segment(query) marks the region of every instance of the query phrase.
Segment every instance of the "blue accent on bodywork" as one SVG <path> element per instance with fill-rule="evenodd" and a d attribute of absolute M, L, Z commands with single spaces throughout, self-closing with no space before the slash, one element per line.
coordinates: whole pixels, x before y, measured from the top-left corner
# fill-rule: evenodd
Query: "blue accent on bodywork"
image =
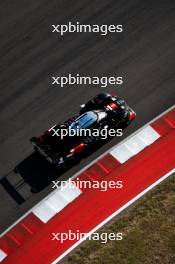
<path fill-rule="evenodd" d="M 91 126 L 91 125 L 97 121 L 97 114 L 93 113 L 95 112 L 89 111 L 91 112 L 88 112 L 82 115 L 73 122 L 70 126 L 71 129 L 78 129 L 87 128 Z"/>

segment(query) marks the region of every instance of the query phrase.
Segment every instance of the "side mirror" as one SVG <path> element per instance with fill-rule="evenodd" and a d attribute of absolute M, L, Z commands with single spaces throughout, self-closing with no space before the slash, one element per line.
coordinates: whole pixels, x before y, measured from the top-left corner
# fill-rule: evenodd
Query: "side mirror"
<path fill-rule="evenodd" d="M 85 104 L 81 104 L 83 105 L 80 105 L 80 109 L 83 109 L 85 106 Z"/>

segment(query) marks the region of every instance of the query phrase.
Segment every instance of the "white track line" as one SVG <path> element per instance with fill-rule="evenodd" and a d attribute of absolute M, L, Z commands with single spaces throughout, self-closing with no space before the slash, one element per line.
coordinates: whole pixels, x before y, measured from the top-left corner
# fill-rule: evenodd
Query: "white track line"
<path fill-rule="evenodd" d="M 4 251 L 0 249 L 0 262 L 1 262 L 8 256 Z"/>

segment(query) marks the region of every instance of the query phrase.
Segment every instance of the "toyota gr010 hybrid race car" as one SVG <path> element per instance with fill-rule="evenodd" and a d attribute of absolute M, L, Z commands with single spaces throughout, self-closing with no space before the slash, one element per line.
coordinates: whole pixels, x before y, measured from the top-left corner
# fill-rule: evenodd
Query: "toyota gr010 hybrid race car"
<path fill-rule="evenodd" d="M 80 111 L 79 115 L 72 117 L 62 124 L 57 124 L 48 130 L 42 135 L 38 137 L 31 138 L 31 141 L 34 146 L 34 149 L 47 159 L 52 164 L 59 168 L 65 168 L 69 166 L 73 161 L 79 161 L 83 153 L 88 149 L 101 140 L 100 136 L 95 135 L 91 134 L 85 135 L 81 135 L 77 132 L 81 129 L 85 129 L 92 130 L 97 129 L 100 131 L 105 128 L 106 129 L 112 128 L 115 129 L 123 129 L 127 127 L 132 121 L 136 117 L 136 113 L 127 105 L 125 101 L 117 96 L 113 96 L 107 93 L 100 93 L 91 100 L 84 104 L 80 106 Z M 75 131 L 74 136 L 70 136 L 68 132 L 66 136 L 62 137 L 56 132 L 59 131 L 59 132 L 63 129 L 67 131 L 71 129 Z"/>

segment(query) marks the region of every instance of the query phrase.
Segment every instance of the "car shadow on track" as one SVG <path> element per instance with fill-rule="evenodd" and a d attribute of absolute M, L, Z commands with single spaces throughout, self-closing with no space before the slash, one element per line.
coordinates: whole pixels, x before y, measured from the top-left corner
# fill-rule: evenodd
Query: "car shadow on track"
<path fill-rule="evenodd" d="M 51 183 L 51 181 L 61 176 L 61 171 L 60 171 L 49 164 L 39 153 L 35 152 L 33 152 L 33 153 L 22 161 L 15 167 L 14 172 L 20 174 L 20 175 L 24 180 L 24 181 L 30 185 L 32 193 L 33 192 L 39 192 Z"/>
<path fill-rule="evenodd" d="M 36 193 L 41 191 L 45 188 L 54 180 L 55 180 L 60 177 L 66 172 L 79 163 L 81 160 L 86 158 L 103 146 L 112 139 L 108 137 L 108 139 L 95 145 L 92 149 L 90 149 L 85 153 L 83 155 L 79 160 L 73 162 L 68 168 L 64 169 L 60 169 L 56 168 L 51 164 L 48 163 L 38 152 L 34 152 L 29 156 L 22 161 L 15 167 L 14 172 L 19 174 L 23 179 L 31 188 L 31 192 Z"/>

